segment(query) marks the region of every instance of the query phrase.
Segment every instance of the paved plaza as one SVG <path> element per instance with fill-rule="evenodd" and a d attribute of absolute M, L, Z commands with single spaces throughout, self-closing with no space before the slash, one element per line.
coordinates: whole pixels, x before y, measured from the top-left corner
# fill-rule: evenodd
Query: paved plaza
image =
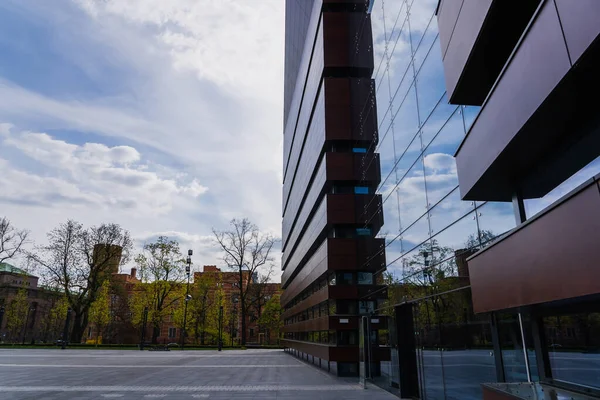
<path fill-rule="evenodd" d="M 365 399 L 374 400 L 397 399 L 392 395 L 374 386 L 364 390 L 359 386 L 357 378 L 337 378 L 280 350 L 233 350 L 220 352 L 214 351 L 175 351 L 167 352 L 54 349 L 48 350 L 0 350 L 0 399 L 24 400 L 78 399 L 195 399 Z"/>

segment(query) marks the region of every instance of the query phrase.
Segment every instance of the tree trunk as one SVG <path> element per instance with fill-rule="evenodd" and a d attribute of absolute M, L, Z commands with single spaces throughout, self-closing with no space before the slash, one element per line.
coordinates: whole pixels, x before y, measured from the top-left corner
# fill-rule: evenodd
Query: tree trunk
<path fill-rule="evenodd" d="M 88 316 L 85 312 L 76 313 L 71 324 L 72 328 L 70 339 L 70 343 L 81 343 L 82 338 L 86 327 L 88 323 Z"/>
<path fill-rule="evenodd" d="M 245 301 L 244 297 L 240 296 L 241 297 L 240 302 L 241 300 L 241 331 L 242 329 L 241 336 L 241 346 L 245 346 L 246 344 L 246 316 Z"/>
<path fill-rule="evenodd" d="M 158 344 L 158 338 L 160 331 L 160 327 L 155 325 L 153 328 L 152 337 L 152 344 Z"/>

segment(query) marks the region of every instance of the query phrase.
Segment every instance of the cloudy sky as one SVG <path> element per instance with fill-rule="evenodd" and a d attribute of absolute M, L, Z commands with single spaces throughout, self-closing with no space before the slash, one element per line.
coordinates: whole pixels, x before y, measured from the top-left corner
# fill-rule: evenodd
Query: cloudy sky
<path fill-rule="evenodd" d="M 233 217 L 248 217 L 262 229 L 280 235 L 281 197 L 284 2 L 280 0 L 243 1 L 213 0 L 1 0 L 0 9 L 0 216 L 7 216 L 17 227 L 31 230 L 33 241 L 43 243 L 46 232 L 70 217 L 88 225 L 115 221 L 130 231 L 140 244 L 162 233 L 179 239 L 183 247 L 196 249 L 195 264 L 219 263 L 209 244 L 211 228 L 223 229 Z"/>

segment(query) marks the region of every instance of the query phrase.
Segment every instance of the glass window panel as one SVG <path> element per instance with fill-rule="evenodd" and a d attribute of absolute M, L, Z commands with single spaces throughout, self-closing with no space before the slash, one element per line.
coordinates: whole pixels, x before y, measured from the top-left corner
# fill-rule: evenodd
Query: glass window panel
<path fill-rule="evenodd" d="M 452 104 L 448 104 L 447 94 L 445 93 L 438 102 L 434 110 L 428 117 L 424 119 L 424 124 L 421 129 L 421 133 L 424 146 L 428 146 L 429 144 L 445 126 L 448 120 L 460 108 L 457 106 Z"/>
<path fill-rule="evenodd" d="M 600 350 L 600 312 L 550 316 L 543 319 L 553 379 L 592 387 L 600 388 Z"/>
<path fill-rule="evenodd" d="M 430 250 L 431 245 L 429 239 L 420 245 L 413 248 L 408 252 L 397 262 L 398 268 L 398 272 L 397 276 L 400 276 L 403 283 L 407 285 L 407 289 L 411 285 L 416 285 L 423 286 L 423 271 L 425 267 L 425 258 L 423 253 L 424 249 Z M 410 299 L 422 297 L 420 293 L 416 293 L 413 291 L 409 291 L 402 294 L 408 298 L 406 299 Z"/>
<path fill-rule="evenodd" d="M 475 315 L 472 310 L 470 287 L 465 289 L 431 298 L 431 302 L 436 315 L 435 324 L 440 333 L 440 346 L 444 349 L 442 353 L 443 363 L 443 375 L 445 394 L 445 398 L 470 400 L 481 399 L 481 382 L 496 382 L 495 360 L 492 352 L 491 329 L 488 315 L 482 314 Z"/>
<path fill-rule="evenodd" d="M 384 227 L 382 231 L 382 236 L 390 233 L 394 235 L 394 236 L 400 232 L 400 214 L 398 203 L 399 205 L 399 197 L 397 188 L 395 182 L 388 182 L 378 190 L 380 194 L 382 194 L 384 221 Z"/>
<path fill-rule="evenodd" d="M 416 12 L 411 12 L 410 20 L 411 22 L 411 32 L 414 45 L 415 61 L 415 67 L 418 72 L 428 54 L 434 51 L 441 53 L 440 44 L 432 45 L 438 36 L 438 26 L 434 16 L 435 12 L 435 7 L 431 7 L 431 4 L 427 4 L 421 0 L 414 3 Z"/>
<path fill-rule="evenodd" d="M 369 272 L 357 272 L 357 280 L 359 285 L 372 285 L 373 283 L 373 273 Z"/>
<path fill-rule="evenodd" d="M 479 238 L 483 247 L 492 242 L 492 240 L 500 236 L 506 232 L 514 228 L 516 224 L 513 211 L 512 203 L 504 202 L 488 202 L 477 209 L 477 215 L 479 227 Z"/>
<path fill-rule="evenodd" d="M 527 382 L 527 371 L 523 349 L 521 332 L 517 314 L 497 314 L 499 340 L 502 351 L 502 356 L 505 378 L 506 382 Z"/>
<path fill-rule="evenodd" d="M 356 234 L 359 236 L 370 236 L 371 234 L 371 229 L 369 228 L 357 228 L 356 230 Z"/>
<path fill-rule="evenodd" d="M 367 149 L 363 147 L 355 147 L 352 149 L 353 153 L 366 153 L 367 151 Z"/>
<path fill-rule="evenodd" d="M 431 46 L 431 48 L 417 75 L 416 82 L 420 117 L 422 123 L 427 119 L 446 90 L 445 86 L 442 57 L 438 38 Z M 464 131 L 461 118 L 461 131 L 464 137 Z"/>
<path fill-rule="evenodd" d="M 467 276 L 466 267 L 466 258 L 470 253 L 465 254 L 465 250 L 469 248 L 469 243 L 477 238 L 477 226 L 474 212 L 472 212 L 450 226 L 433 237 L 431 245 L 432 249 L 432 255 L 430 256 L 434 270 L 434 275 L 447 277 L 452 276 Z M 453 258 L 457 255 L 463 255 L 457 259 Z M 464 269 L 459 272 L 459 267 Z"/>
<path fill-rule="evenodd" d="M 375 309 L 375 302 L 371 300 L 367 300 L 369 301 L 360 301 L 358 302 L 359 306 L 359 314 L 366 314 L 373 313 Z"/>
<path fill-rule="evenodd" d="M 460 191 L 457 185 L 448 195 L 432 207 L 429 212 L 431 227 L 431 231 L 432 235 L 435 235 L 463 217 L 468 213 L 474 210 L 473 202 L 463 201 L 460 198 Z"/>
<path fill-rule="evenodd" d="M 462 111 L 464 115 L 465 133 L 469 131 L 473 123 L 481 108 L 480 106 L 462 106 Z"/>
<path fill-rule="evenodd" d="M 433 302 L 429 298 L 416 303 L 413 310 L 417 356 L 417 362 L 419 365 L 419 372 L 421 385 L 421 389 L 426 399 L 445 399 L 442 363 L 443 364 L 440 339 L 440 331 L 435 324 L 435 315 Z"/>
<path fill-rule="evenodd" d="M 392 126 L 394 134 L 394 145 L 396 150 L 396 154 L 398 158 L 405 156 L 404 152 L 416 135 L 419 128 L 419 123 L 416 93 L 413 85 L 409 87 L 406 95 L 400 93 L 393 101 L 393 108 L 394 112 L 393 117 Z"/>
<path fill-rule="evenodd" d="M 390 93 L 395 93 L 400 85 L 401 82 L 407 80 L 412 81 L 413 75 L 411 61 L 411 48 L 409 38 L 408 19 L 406 15 L 406 6 L 401 2 L 393 2 L 385 2 L 385 8 L 394 7 L 396 12 L 392 12 L 393 21 L 386 26 L 393 28 L 388 31 L 387 56 L 384 62 L 386 66 L 388 84 L 390 88 Z M 387 83 L 383 80 L 377 84 L 379 85 Z M 386 10 L 386 17 L 388 14 L 388 10 Z"/>
<path fill-rule="evenodd" d="M 424 245 L 426 240 L 428 240 L 430 236 L 429 233 L 429 223 L 428 219 L 426 215 L 423 216 L 411 226 L 404 231 L 401 236 L 403 241 L 404 251 L 412 251 L 413 248 Z"/>
<path fill-rule="evenodd" d="M 422 157 L 419 157 L 416 162 L 402 179 L 398 186 L 398 194 L 400 201 L 399 205 L 401 222 L 403 227 L 408 226 L 422 216 L 427 210 L 427 204 L 425 188 L 425 181 L 423 173 Z"/>
<path fill-rule="evenodd" d="M 525 203 L 527 218 L 531 218 L 538 213 L 588 180 L 600 173 L 600 156 L 580 170 L 543 197 L 539 199 L 535 199 L 525 200 Z"/>

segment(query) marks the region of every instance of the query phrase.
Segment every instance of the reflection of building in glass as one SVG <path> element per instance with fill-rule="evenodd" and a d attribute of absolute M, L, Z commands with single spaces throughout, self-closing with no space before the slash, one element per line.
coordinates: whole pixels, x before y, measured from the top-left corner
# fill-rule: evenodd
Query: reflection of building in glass
<path fill-rule="evenodd" d="M 600 63 L 600 6 L 593 1 L 523 0 L 518 7 L 502 1 L 424 0 L 333 1 L 315 0 L 317 13 L 330 7 L 339 11 L 356 2 L 354 12 L 370 12 L 373 45 L 356 40 L 355 55 L 372 48 L 374 59 L 369 106 L 376 106 L 378 139 L 354 145 L 352 151 L 379 155 L 381 178 L 370 182 L 380 196 L 385 222 L 378 235 L 385 244 L 385 259 L 379 258 L 372 278 L 346 271 L 331 272 L 305 294 L 293 288 L 300 282 L 315 282 L 303 259 L 284 267 L 284 287 L 289 285 L 285 323 L 296 353 L 312 355 L 308 341 L 324 344 L 357 343 L 353 333 L 310 332 L 324 313 L 370 313 L 389 316 L 387 329 L 380 329 L 376 341 L 385 349 L 391 348 L 391 361 L 383 361 L 374 382 L 405 397 L 479 399 L 483 382 L 538 382 L 600 394 L 600 358 L 597 338 L 600 328 L 600 288 L 594 251 L 600 226 L 598 175 L 600 171 L 600 119 L 595 101 L 600 88 L 600 76 L 596 72 Z M 324 71 L 320 65 L 315 79 L 303 63 L 313 45 L 331 49 L 331 39 L 319 35 L 316 43 L 310 35 L 308 51 L 300 58 L 286 54 L 286 79 L 296 79 L 313 100 Z M 390 284 L 386 301 L 359 295 L 358 304 L 324 301 L 333 286 L 367 282 Z M 307 14 L 293 13 L 293 6 L 286 17 L 287 32 L 313 32 Z M 292 179 L 286 176 L 284 191 L 284 236 L 296 233 L 288 226 L 306 214 L 289 213 L 285 207 Z M 311 112 L 298 113 L 295 97 L 286 92 L 286 122 L 294 113 L 310 119 Z M 367 223 L 360 230 L 338 229 L 339 237 L 378 234 Z M 331 260 L 330 238 L 326 248 L 305 247 L 307 254 L 318 254 L 321 260 Z M 359 131 L 371 131 L 371 121 L 359 112 L 355 123 Z M 360 185 L 342 193 L 371 194 L 370 185 Z M 312 158 L 305 159 L 312 178 L 320 171 Z M 318 198 L 307 189 L 297 198 L 301 202 Z M 364 253 L 344 254 L 344 262 L 356 262 Z M 364 209 L 368 216 L 378 216 L 380 208 Z M 284 242 L 284 259 L 294 252 Z M 322 150 L 307 140 L 304 148 Z M 298 119 L 302 133 L 310 126 Z M 313 113 L 312 121 L 328 117 Z M 287 146 L 286 167 L 292 153 Z"/>
<path fill-rule="evenodd" d="M 388 301 L 378 306 L 397 326 L 381 344 L 392 345 L 392 363 L 382 363 L 382 377 L 374 381 L 389 389 L 400 387 L 401 397 L 479 399 L 483 382 L 543 382 L 597 394 L 600 389 L 600 359 L 597 339 L 600 326 L 600 286 L 594 252 L 600 220 L 597 178 L 591 179 L 600 172 L 600 120 L 593 101 L 600 88 L 600 78 L 596 72 L 600 63 L 600 6 L 590 1 L 546 0 L 521 1 L 517 7 L 501 1 L 423 0 L 373 1 L 372 20 L 379 141 L 374 150 L 380 154 L 382 179 L 379 185 L 386 223 L 379 234 L 386 240 L 387 271 L 383 280 L 390 285 Z"/>

